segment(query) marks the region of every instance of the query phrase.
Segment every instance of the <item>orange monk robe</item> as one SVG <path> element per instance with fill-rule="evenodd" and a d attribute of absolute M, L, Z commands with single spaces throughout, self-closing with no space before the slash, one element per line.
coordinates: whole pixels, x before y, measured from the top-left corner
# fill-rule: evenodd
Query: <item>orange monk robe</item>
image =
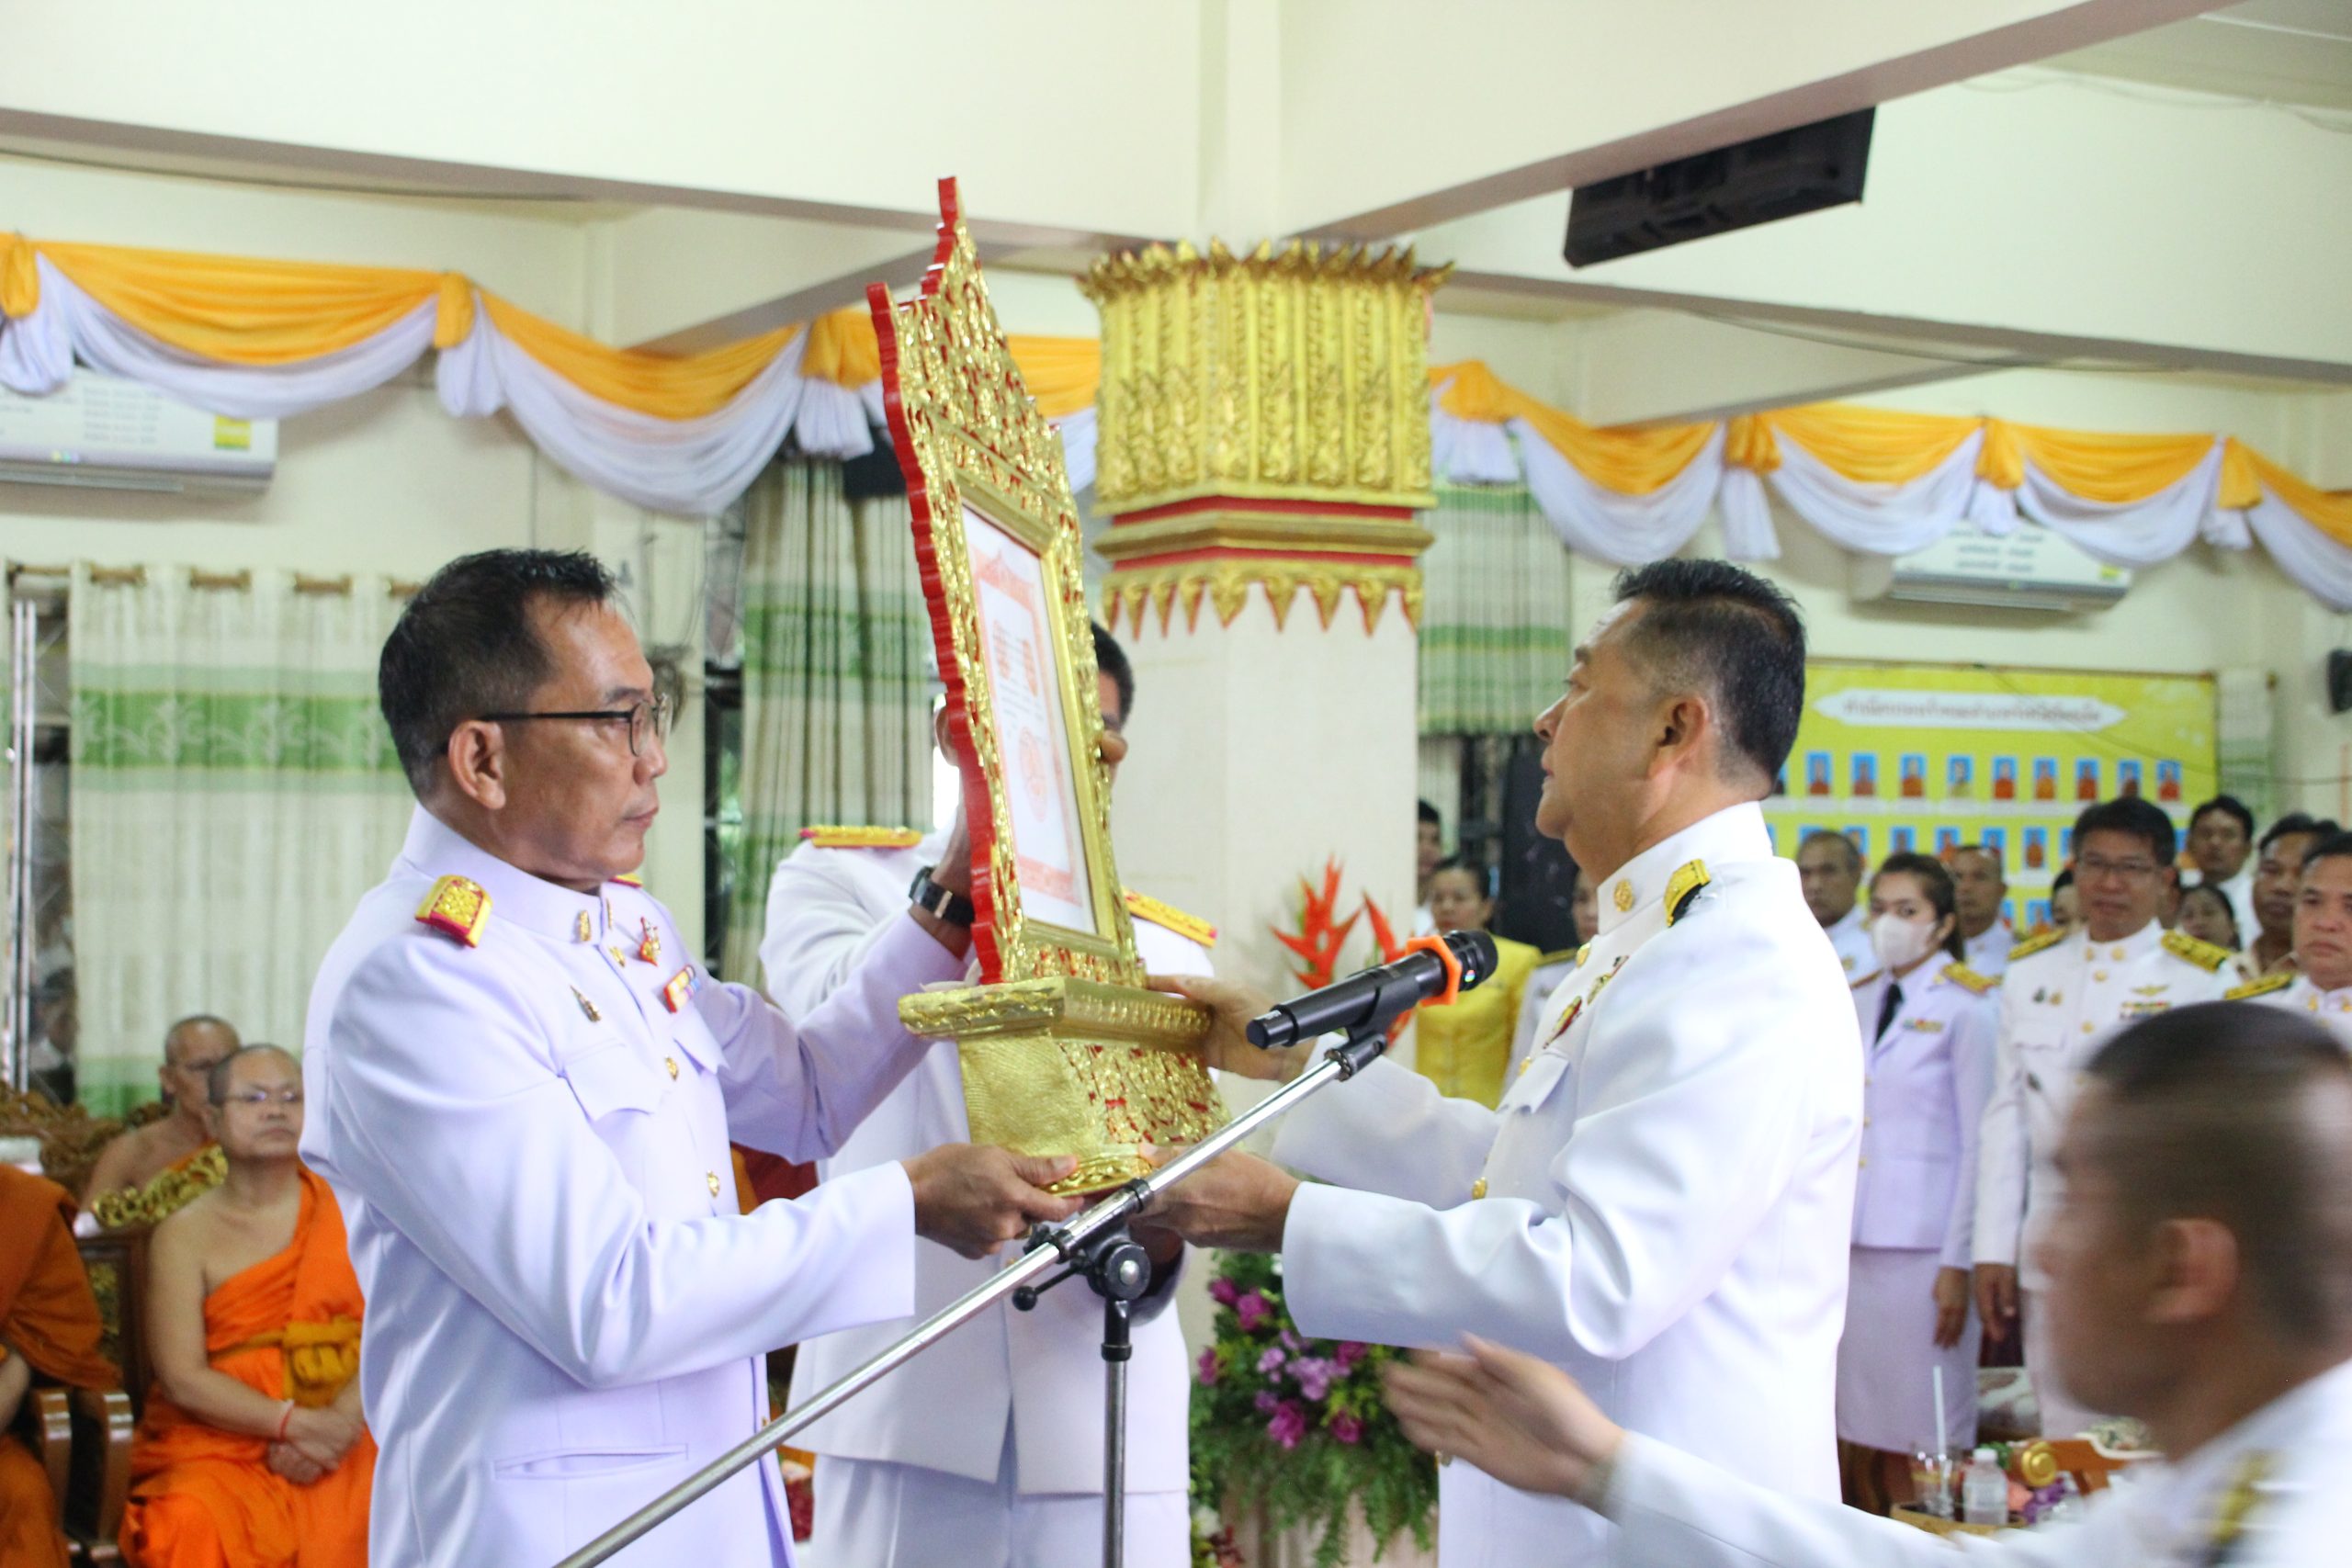
<path fill-rule="evenodd" d="M 151 1392 L 133 1449 L 131 1491 L 120 1539 L 132 1568 L 365 1568 L 375 1445 L 365 1434 L 334 1470 L 311 1486 L 300 1486 L 267 1468 L 267 1438 L 232 1433 L 198 1422 L 171 1404 L 158 1388 Z M 298 1223 L 288 1248 L 225 1280 L 203 1303 L 209 1365 L 275 1400 L 292 1398 L 306 1408 L 329 1405 L 357 1371 L 363 1304 L 337 1203 L 324 1181 L 304 1169 Z"/>
<path fill-rule="evenodd" d="M 33 1388 L 56 1385 L 105 1390 L 118 1385 L 118 1371 L 99 1351 L 103 1324 L 70 1228 L 76 1204 L 62 1186 L 0 1164 L 0 1338 L 34 1371 Z M 55 1528 L 57 1502 L 39 1460 L 11 1434 L 0 1433 L 0 1563 L 17 1568 L 67 1568 L 66 1544 Z"/>

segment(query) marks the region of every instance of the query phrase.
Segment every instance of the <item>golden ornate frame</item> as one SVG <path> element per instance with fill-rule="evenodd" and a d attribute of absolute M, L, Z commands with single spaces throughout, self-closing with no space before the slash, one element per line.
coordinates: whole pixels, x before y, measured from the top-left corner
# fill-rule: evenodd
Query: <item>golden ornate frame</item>
<path fill-rule="evenodd" d="M 939 247 L 914 299 L 898 305 L 883 284 L 870 287 L 890 434 L 907 483 L 919 567 L 944 683 L 949 728 L 968 799 L 989 803 L 970 822 L 981 986 L 906 998 L 900 1016 L 917 1032 L 957 1039 L 973 1138 L 1038 1153 L 1077 1154 L 1081 1168 L 1063 1185 L 1073 1191 L 1123 1179 L 1144 1169 L 1141 1145 L 1191 1142 L 1216 1125 L 1218 1100 L 1198 1059 L 1178 1048 L 1205 1032 L 1205 1015 L 1179 999 L 1140 989 L 1144 977 L 1110 842 L 1108 774 L 1095 744 L 1102 729 L 1092 640 L 1081 567 L 1083 543 L 1057 435 L 1034 406 L 994 314 L 952 179 L 941 181 Z M 964 519 L 968 506 L 1039 558 L 1095 932 L 1049 923 L 1023 909 L 987 662 Z"/>

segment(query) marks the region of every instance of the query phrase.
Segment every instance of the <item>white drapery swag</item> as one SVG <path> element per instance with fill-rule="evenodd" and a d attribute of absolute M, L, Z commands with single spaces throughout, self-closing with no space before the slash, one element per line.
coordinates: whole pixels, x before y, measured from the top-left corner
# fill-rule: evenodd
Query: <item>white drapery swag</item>
<path fill-rule="evenodd" d="M 880 383 L 853 389 L 799 374 L 808 334 L 797 336 L 724 407 L 695 420 L 667 420 L 627 409 L 589 394 L 525 353 L 500 333 L 477 293 L 469 334 L 437 358 L 436 381 L 442 404 L 453 416 L 485 417 L 508 409 L 531 440 L 583 481 L 648 509 L 690 516 L 714 514 L 743 491 L 790 434 L 806 455 L 839 459 L 872 452 L 871 426 L 884 418 Z M 401 374 L 432 348 L 438 302 L 428 300 L 379 333 L 330 355 L 282 366 L 240 366 L 203 360 L 163 343 L 100 305 L 44 257 L 37 257 L 40 300 L 30 316 L 0 321 L 0 386 L 30 397 L 56 392 L 69 381 L 75 362 L 147 385 L 209 412 L 241 418 L 285 418 L 361 394 Z"/>
<path fill-rule="evenodd" d="M 1781 554 L 1770 498 L 1845 549 L 1893 557 L 1922 549 L 1963 525 L 1996 537 L 2028 522 L 2050 528 L 2105 564 L 2136 570 L 2158 564 L 2199 542 L 2234 551 L 2260 543 L 2290 578 L 2334 610 L 2352 610 L 2352 549 L 2334 541 L 2264 487 L 2260 502 L 2243 513 L 2220 506 L 2224 444 L 2218 437 L 2198 465 L 2175 483 L 2142 502 L 2111 504 L 2075 497 L 2028 459 L 2018 489 L 2006 491 L 1977 476 L 1984 433 L 1973 432 L 1951 455 L 1917 479 L 1898 485 L 1857 481 L 1839 474 L 1783 434 L 1778 440 L 1780 464 L 1768 474 L 1724 462 L 1724 430 L 1719 430 L 1674 479 L 1648 495 L 1614 491 L 1589 479 L 1521 418 L 1492 425 L 1447 415 L 1431 396 L 1432 469 L 1441 479 L 1464 484 L 1524 484 L 1558 536 L 1572 549 L 1614 564 L 1633 565 L 1673 555 L 1687 544 L 1712 510 L 1721 517 L 1726 556 L 1737 560 L 1771 560 Z"/>
<path fill-rule="evenodd" d="M 300 592 L 285 572 L 254 572 L 250 587 L 194 587 L 185 568 L 150 568 L 140 583 L 96 580 L 77 565 L 68 600 L 73 716 L 72 857 L 79 1001 L 78 1094 L 98 1114 L 118 1113 L 153 1097 L 163 1034 L 174 1020 L 198 1011 L 227 1018 L 244 1039 L 300 1046 L 315 968 L 363 893 L 382 880 L 401 843 L 413 802 L 376 704 L 378 653 L 401 607 L 382 579 L 356 578 L 348 593 Z"/>

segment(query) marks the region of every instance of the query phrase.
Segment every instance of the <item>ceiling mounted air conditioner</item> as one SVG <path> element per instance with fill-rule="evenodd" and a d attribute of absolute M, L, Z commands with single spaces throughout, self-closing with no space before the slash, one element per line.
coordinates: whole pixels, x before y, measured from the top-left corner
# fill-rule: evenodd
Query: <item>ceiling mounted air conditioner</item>
<path fill-rule="evenodd" d="M 1960 605 L 2075 614 L 2104 610 L 2121 599 L 2132 584 L 2132 572 L 2100 562 L 2048 528 L 2026 521 L 2009 535 L 1991 537 L 1964 524 L 1925 549 L 1896 558 L 1854 556 L 1849 584 L 1854 599 Z"/>
<path fill-rule="evenodd" d="M 28 397 L 0 389 L 0 481 L 186 493 L 254 492 L 266 488 L 274 474 L 277 443 L 277 421 L 232 419 L 203 412 L 136 382 L 78 368 L 65 388 L 44 397 Z"/>

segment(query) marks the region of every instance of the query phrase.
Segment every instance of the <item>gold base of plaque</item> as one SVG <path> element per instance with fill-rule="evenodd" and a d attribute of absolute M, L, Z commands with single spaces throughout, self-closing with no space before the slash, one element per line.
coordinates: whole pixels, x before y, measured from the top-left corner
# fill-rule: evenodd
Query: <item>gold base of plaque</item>
<path fill-rule="evenodd" d="M 1170 1147 L 1197 1141 L 1224 1123 L 1224 1107 L 1207 1071 L 1186 1047 L 1206 1035 L 1210 1016 L 1198 1004 L 1161 992 L 1063 976 L 993 985 L 930 989 L 900 999 L 899 1015 L 910 1032 L 921 1037 L 954 1039 L 957 1045 L 971 1139 L 1034 1155 L 1077 1156 L 1079 1168 L 1052 1190 L 1062 1194 L 1098 1190 L 1131 1179 L 1152 1168 L 1143 1146 Z"/>

